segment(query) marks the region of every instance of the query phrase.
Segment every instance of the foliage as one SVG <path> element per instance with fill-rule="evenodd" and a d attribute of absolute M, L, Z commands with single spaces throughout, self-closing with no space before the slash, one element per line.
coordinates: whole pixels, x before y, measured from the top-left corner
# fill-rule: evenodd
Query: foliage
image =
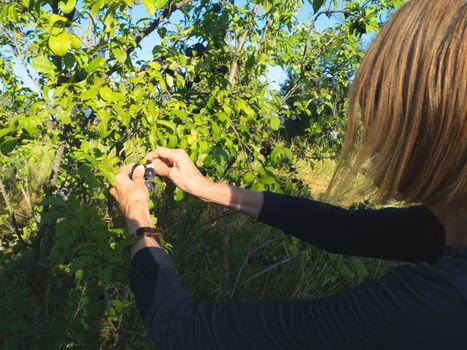
<path fill-rule="evenodd" d="M 226 181 L 258 191 L 268 190 L 306 195 L 306 190 L 294 191 L 297 174 L 294 165 L 311 148 L 315 151 L 309 161 L 336 156 L 339 150 L 348 88 L 363 51 L 366 33 L 375 33 L 388 13 L 403 2 L 385 0 L 311 1 L 313 11 L 305 21 L 297 19 L 303 1 L 261 0 L 240 2 L 201 0 L 83 0 L 26 0 L 18 1 L 0 0 L 0 152 L 2 200 L 2 249 L 0 257 L 0 277 L 2 284 L 0 339 L 1 348 L 55 349 L 150 348 L 126 285 L 126 247 L 131 243 L 123 233 L 123 222 L 108 192 L 118 165 L 139 160 L 149 150 L 161 146 L 184 148 L 199 168 L 215 181 Z M 215 300 L 237 296 L 264 297 L 257 288 L 246 288 L 265 264 L 296 255 L 304 281 L 318 281 L 329 292 L 367 277 L 368 273 L 359 260 L 343 260 L 306 247 L 292 239 L 278 239 L 277 233 L 247 221 L 238 227 L 244 231 L 224 230 L 222 242 L 210 236 L 221 227 L 232 227 L 233 218 L 191 198 L 170 185 L 154 197 L 153 218 L 167 228 L 167 250 L 173 245 L 183 279 L 196 296 Z M 261 245 L 276 236 L 270 256 L 245 266 L 245 250 Z M 280 92 L 271 89 L 265 79 L 269 68 L 277 66 L 290 72 Z M 337 266 L 335 272 L 313 280 L 304 268 L 313 260 L 317 266 Z M 188 265 L 197 266 L 192 259 L 200 259 L 199 276 L 214 281 L 200 292 L 199 278 L 190 278 Z M 326 294 L 297 287 L 293 292 L 277 288 L 282 297 L 320 296 Z M 154 41 L 151 60 L 142 62 L 136 49 L 147 39 Z M 23 65 L 35 88 L 26 88 L 13 65 Z M 279 266 L 288 276 L 298 276 L 289 260 Z M 214 265 L 203 270 L 206 257 L 224 265 L 224 273 Z M 317 27 L 317 22 L 328 16 L 327 29 Z M 133 16 L 144 7 L 145 17 Z"/>

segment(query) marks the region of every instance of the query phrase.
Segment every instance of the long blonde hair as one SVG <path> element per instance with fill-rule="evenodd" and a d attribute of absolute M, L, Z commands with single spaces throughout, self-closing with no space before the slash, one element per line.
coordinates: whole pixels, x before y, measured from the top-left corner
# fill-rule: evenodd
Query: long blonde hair
<path fill-rule="evenodd" d="M 376 196 L 379 200 L 394 198 L 405 201 L 432 204 L 448 208 L 466 207 L 467 173 L 466 165 L 467 143 L 467 0 L 411 0 L 402 6 L 389 20 L 370 47 L 362 62 L 354 82 L 349 101 L 347 129 L 342 152 L 328 190 L 328 197 L 341 192 L 362 168 L 366 170 L 370 178 L 377 187 Z"/>

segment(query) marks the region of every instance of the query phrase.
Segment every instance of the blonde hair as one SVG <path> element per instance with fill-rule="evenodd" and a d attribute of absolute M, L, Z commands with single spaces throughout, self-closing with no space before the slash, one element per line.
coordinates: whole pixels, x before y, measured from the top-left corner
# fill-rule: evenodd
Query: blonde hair
<path fill-rule="evenodd" d="M 328 196 L 341 192 L 363 168 L 377 187 L 376 195 L 377 199 L 395 199 L 430 204 L 450 208 L 466 207 L 467 104 L 467 0 L 410 0 L 393 15 L 372 44 L 362 62 L 354 82 L 349 99 L 347 130 L 340 158 L 327 192 Z"/>

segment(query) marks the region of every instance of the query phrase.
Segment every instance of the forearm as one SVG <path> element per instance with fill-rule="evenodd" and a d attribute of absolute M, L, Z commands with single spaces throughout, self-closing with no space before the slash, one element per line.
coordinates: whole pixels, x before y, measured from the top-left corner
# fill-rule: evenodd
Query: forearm
<path fill-rule="evenodd" d="M 126 215 L 126 230 L 129 235 L 133 235 L 139 227 L 154 227 L 150 215 L 149 210 L 145 204 L 143 205 L 135 205 L 131 207 Z M 135 243 L 131 248 L 131 258 L 140 250 L 146 247 L 160 247 L 156 240 L 150 237 L 143 237 Z"/>
<path fill-rule="evenodd" d="M 263 193 L 249 190 L 233 186 L 233 185 L 211 182 L 207 182 L 201 186 L 197 186 L 192 192 L 194 196 L 198 197 L 204 201 L 215 203 L 229 208 L 252 217 L 257 218 L 263 205 Z"/>
<path fill-rule="evenodd" d="M 431 262 L 435 260 L 440 256 L 444 242 L 444 235 L 442 227 L 434 216 L 424 206 L 415 206 L 408 208 L 400 208 L 366 209 L 350 210 L 313 200 L 269 192 L 264 192 L 264 203 L 258 221 L 279 229 L 285 233 L 294 236 L 329 252 L 349 255 L 379 258 L 383 259 L 416 262 L 424 261 Z"/>

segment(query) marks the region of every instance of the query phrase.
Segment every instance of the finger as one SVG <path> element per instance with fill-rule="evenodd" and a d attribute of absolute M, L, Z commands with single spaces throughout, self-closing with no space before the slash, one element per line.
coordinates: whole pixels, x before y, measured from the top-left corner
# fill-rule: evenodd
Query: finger
<path fill-rule="evenodd" d="M 131 170 L 134 165 L 134 163 L 130 163 L 132 164 L 128 164 L 121 167 L 119 169 L 117 172 L 117 174 L 128 174 Z"/>
<path fill-rule="evenodd" d="M 131 179 L 134 181 L 140 180 L 144 180 L 144 177 L 145 169 L 143 165 L 137 165 L 134 169 L 133 174 Z"/>
<path fill-rule="evenodd" d="M 164 158 L 169 160 L 172 164 L 178 155 L 178 151 L 179 150 L 162 147 L 160 147 L 148 153 L 145 158 L 150 160 L 152 161 L 156 159 Z"/>
<path fill-rule="evenodd" d="M 121 185 L 126 184 L 130 181 L 131 174 L 131 170 L 134 165 L 135 164 L 130 164 L 123 166 L 117 171 L 116 176 L 117 184 Z"/>
<path fill-rule="evenodd" d="M 117 198 L 117 192 L 115 187 L 112 187 L 110 190 L 110 194 L 115 198 Z"/>
<path fill-rule="evenodd" d="M 131 167 L 130 172 L 129 170 L 128 176 L 131 180 L 133 179 L 133 175 L 135 170 L 138 166 L 138 164 L 133 164 Z"/>
<path fill-rule="evenodd" d="M 168 177 L 170 172 L 170 168 L 162 161 L 159 159 L 154 159 L 156 160 L 152 161 L 152 165 L 157 174 L 161 176 Z"/>

